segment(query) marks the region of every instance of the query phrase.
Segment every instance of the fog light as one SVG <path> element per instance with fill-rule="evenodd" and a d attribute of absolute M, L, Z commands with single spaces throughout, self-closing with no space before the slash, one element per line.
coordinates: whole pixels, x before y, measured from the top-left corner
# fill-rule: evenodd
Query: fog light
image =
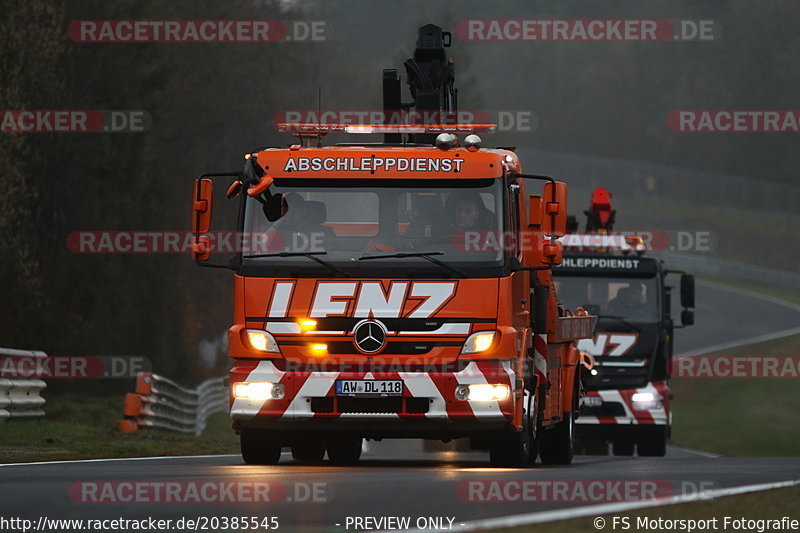
<path fill-rule="evenodd" d="M 634 393 L 631 398 L 633 404 L 633 408 L 641 410 L 657 408 L 662 406 L 662 400 L 661 396 L 650 392 L 640 392 L 638 393 Z"/>
<path fill-rule="evenodd" d="M 643 392 L 641 393 L 636 393 L 632 395 L 632 402 L 652 402 L 655 398 L 654 394 L 650 392 Z"/>
<path fill-rule="evenodd" d="M 265 401 L 271 399 L 282 399 L 285 394 L 285 389 L 283 384 L 275 384 L 267 382 L 241 382 L 234 383 L 232 389 L 234 398 L 255 401 Z"/>
<path fill-rule="evenodd" d="M 502 401 L 507 399 L 510 395 L 510 386 L 502 384 L 472 384 L 468 385 L 458 385 L 455 390 L 455 398 L 462 401 L 466 400 L 480 402 L 495 401 Z"/>

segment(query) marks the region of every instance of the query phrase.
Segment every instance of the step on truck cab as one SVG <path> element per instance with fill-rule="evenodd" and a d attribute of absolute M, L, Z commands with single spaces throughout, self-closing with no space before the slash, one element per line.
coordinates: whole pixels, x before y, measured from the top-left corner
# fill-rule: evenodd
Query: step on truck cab
<path fill-rule="evenodd" d="M 587 215 L 586 233 L 565 236 L 563 261 L 554 271 L 559 297 L 564 305 L 581 307 L 600 318 L 593 338 L 580 340 L 577 347 L 594 358 L 594 367 L 583 375 L 587 393 L 581 404 L 577 430 L 579 447 L 590 453 L 607 452 L 609 442 L 615 455 L 632 455 L 637 448 L 639 456 L 664 456 L 671 429 L 670 394 L 669 381 L 674 329 L 693 324 L 694 278 L 683 272 L 665 269 L 662 259 L 645 254 L 646 246 L 640 237 L 613 232 L 616 211 L 610 205 L 611 193 L 604 189 L 595 189 Z M 681 324 L 675 324 L 671 315 L 671 288 L 667 277 L 672 274 L 680 275 Z"/>

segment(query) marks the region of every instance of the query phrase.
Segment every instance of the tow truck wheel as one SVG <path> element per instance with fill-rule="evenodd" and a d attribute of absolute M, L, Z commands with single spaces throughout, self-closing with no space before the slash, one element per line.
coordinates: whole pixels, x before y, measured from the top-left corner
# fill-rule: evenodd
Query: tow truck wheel
<path fill-rule="evenodd" d="M 357 464 L 360 458 L 362 447 L 362 437 L 338 436 L 329 439 L 327 442 L 327 451 L 329 459 L 334 465 L 347 466 L 351 466 Z"/>
<path fill-rule="evenodd" d="M 632 456 L 634 452 L 634 441 L 631 439 L 618 439 L 613 442 L 612 447 L 613 455 L 618 456 Z"/>
<path fill-rule="evenodd" d="M 666 444 L 667 438 L 666 431 L 662 430 L 657 430 L 643 436 L 638 442 L 638 455 L 642 457 L 663 457 L 666 453 Z"/>
<path fill-rule="evenodd" d="M 528 403 L 523 431 L 504 434 L 493 441 L 490 447 L 490 465 L 497 467 L 520 468 L 534 465 L 538 451 L 536 438 L 538 426 L 537 408 L 534 395 L 528 395 Z"/>
<path fill-rule="evenodd" d="M 325 454 L 325 446 L 324 441 L 313 436 L 309 436 L 308 440 L 293 443 L 291 446 L 292 455 L 295 460 L 302 463 L 317 464 L 322 462 Z"/>
<path fill-rule="evenodd" d="M 575 445 L 574 412 L 571 410 L 563 413 L 563 420 L 556 424 L 554 428 L 542 431 L 540 438 L 540 455 L 543 464 L 552 465 L 567 465 L 571 463 L 573 458 Z"/>
<path fill-rule="evenodd" d="M 278 463 L 281 455 L 281 445 L 273 439 L 268 431 L 260 429 L 245 428 L 241 428 L 240 433 L 241 456 L 246 464 L 261 465 L 273 465 Z"/>

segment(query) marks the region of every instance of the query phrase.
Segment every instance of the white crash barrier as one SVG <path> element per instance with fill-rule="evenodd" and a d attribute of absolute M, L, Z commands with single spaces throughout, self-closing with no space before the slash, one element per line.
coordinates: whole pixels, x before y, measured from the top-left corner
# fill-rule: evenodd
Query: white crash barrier
<path fill-rule="evenodd" d="M 44 407 L 47 400 L 41 396 L 41 392 L 46 386 L 45 382 L 39 379 L 21 379 L 0 377 L 0 422 L 10 419 L 43 417 L 45 413 Z M 9 358 L 13 360 L 20 358 L 47 358 L 45 352 L 0 348 L 0 359 Z"/>
<path fill-rule="evenodd" d="M 174 431 L 199 435 L 204 431 L 208 417 L 215 413 L 228 411 L 229 407 L 228 389 L 223 385 L 223 378 L 215 378 L 204 381 L 194 389 L 184 388 L 168 378 L 150 373 L 139 373 L 137 377 L 136 390 L 126 396 L 123 410 L 124 418 L 119 421 L 119 428 L 124 433 L 131 433 L 145 427 L 157 427 Z"/>

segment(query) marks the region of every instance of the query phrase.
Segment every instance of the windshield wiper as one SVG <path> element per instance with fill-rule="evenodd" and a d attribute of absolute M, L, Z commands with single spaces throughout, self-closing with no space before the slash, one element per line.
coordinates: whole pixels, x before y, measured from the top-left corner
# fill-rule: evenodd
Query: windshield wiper
<path fill-rule="evenodd" d="M 242 259 L 248 259 L 272 257 L 291 257 L 300 256 L 308 258 L 312 260 L 334 272 L 346 277 L 350 277 L 349 273 L 340 269 L 332 264 L 317 257 L 317 255 L 327 255 L 327 252 L 323 251 L 321 252 L 280 252 L 264 254 L 245 255 Z"/>
<path fill-rule="evenodd" d="M 616 320 L 628 327 L 632 329 L 638 333 L 641 333 L 641 329 L 638 327 L 632 324 L 624 317 L 616 315 L 611 315 L 599 314 L 599 320 L 602 320 L 606 318 Z"/>
<path fill-rule="evenodd" d="M 359 261 L 366 260 L 393 258 L 420 257 L 449 270 L 464 278 L 468 277 L 468 274 L 462 270 L 431 257 L 435 255 L 444 255 L 444 253 L 440 251 L 434 251 L 432 252 L 402 252 L 379 255 L 362 256 L 358 258 Z"/>

